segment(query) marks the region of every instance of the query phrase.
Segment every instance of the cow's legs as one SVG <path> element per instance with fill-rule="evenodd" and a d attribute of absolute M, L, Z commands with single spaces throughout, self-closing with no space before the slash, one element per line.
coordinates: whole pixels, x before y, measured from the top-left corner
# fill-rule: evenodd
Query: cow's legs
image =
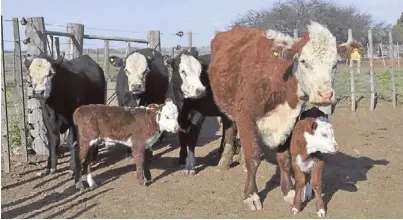
<path fill-rule="evenodd" d="M 50 133 L 49 139 L 50 151 L 49 158 L 50 156 L 50 167 L 47 168 L 50 169 L 50 174 L 53 174 L 57 172 L 57 148 L 59 147 L 60 141 L 60 133 L 57 131 L 53 131 L 51 135 Z M 49 163 L 48 164 L 49 166 Z"/>
<path fill-rule="evenodd" d="M 293 203 L 295 195 L 295 190 L 293 189 L 293 185 L 291 179 L 291 157 L 289 149 L 290 143 L 290 138 L 288 138 L 286 142 L 283 145 L 279 146 L 276 155 L 276 157 L 280 171 L 280 183 L 282 192 L 284 197 L 284 201 L 291 205 Z"/>
<path fill-rule="evenodd" d="M 257 189 L 256 180 L 256 173 L 260 164 L 261 160 L 261 150 L 258 141 L 258 135 L 254 124 L 252 119 L 247 117 L 241 117 L 242 120 L 236 122 L 238 127 L 241 143 L 241 147 L 243 151 L 244 158 L 247 171 L 247 176 L 244 191 L 244 204 L 251 210 L 259 210 L 263 207 L 259 197 Z"/>
<path fill-rule="evenodd" d="M 187 155 L 186 160 L 186 164 L 184 169 L 185 175 L 194 175 L 195 173 L 196 160 L 195 153 L 195 149 L 197 142 L 201 129 L 203 123 L 201 123 L 197 125 L 191 125 L 191 128 L 189 134 L 187 134 L 186 142 L 188 147 Z"/>
<path fill-rule="evenodd" d="M 218 166 L 222 169 L 226 170 L 229 169 L 233 161 L 234 151 L 234 139 L 237 132 L 237 129 L 236 124 L 231 121 L 226 117 L 222 117 L 223 129 L 222 141 L 221 144 L 220 148 L 222 148 L 222 152 L 220 160 Z"/>
<path fill-rule="evenodd" d="M 73 174 L 74 175 L 76 164 L 75 158 L 77 151 L 75 151 L 75 148 L 78 148 L 77 135 L 76 127 L 74 125 L 69 128 L 69 131 L 67 139 L 67 144 L 68 144 L 71 156 L 70 159 L 70 168 Z"/>

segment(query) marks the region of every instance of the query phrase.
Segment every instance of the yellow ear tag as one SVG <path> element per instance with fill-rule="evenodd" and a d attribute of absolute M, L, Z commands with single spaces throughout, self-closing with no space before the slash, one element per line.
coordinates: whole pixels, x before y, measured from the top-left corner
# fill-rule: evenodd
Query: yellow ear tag
<path fill-rule="evenodd" d="M 114 62 L 116 60 L 114 58 L 110 58 L 110 62 Z"/>
<path fill-rule="evenodd" d="M 277 57 L 278 56 L 278 52 L 274 52 L 273 55 Z"/>

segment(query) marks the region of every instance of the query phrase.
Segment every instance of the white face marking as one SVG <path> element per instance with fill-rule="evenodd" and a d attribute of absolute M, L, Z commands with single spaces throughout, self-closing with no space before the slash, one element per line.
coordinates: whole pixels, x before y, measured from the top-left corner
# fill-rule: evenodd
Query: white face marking
<path fill-rule="evenodd" d="M 331 81 L 331 74 L 337 62 L 337 54 L 336 39 L 328 29 L 316 22 L 311 22 L 311 24 L 307 26 L 310 40 L 307 43 L 302 49 L 301 54 L 298 59 L 297 69 L 295 73 L 303 92 L 309 97 L 309 101 L 316 104 L 328 105 L 335 102 L 335 96 L 330 96 L 334 91 L 331 86 L 330 79 Z"/>
<path fill-rule="evenodd" d="M 313 135 L 309 134 L 308 132 L 304 132 L 304 136 L 306 140 L 307 144 L 306 149 L 307 147 L 307 152 L 308 156 L 310 154 L 318 151 L 322 153 L 328 153 L 332 154 L 337 152 L 338 150 L 337 143 L 335 139 L 333 126 L 332 125 L 328 119 L 324 117 L 319 117 L 314 121 L 316 121 L 317 127 L 314 131 Z"/>
<path fill-rule="evenodd" d="M 129 91 L 130 91 L 136 94 L 144 93 L 145 92 L 146 74 L 148 71 L 148 64 L 145 56 L 139 53 L 133 53 L 127 57 L 125 63 L 125 72 L 128 78 L 128 85 Z"/>
<path fill-rule="evenodd" d="M 171 101 L 166 101 L 164 105 L 161 110 L 160 115 L 158 122 L 160 129 L 161 132 L 164 131 L 175 133 L 179 130 L 178 117 L 178 110 L 176 105 Z"/>
<path fill-rule="evenodd" d="M 315 162 L 312 158 L 308 157 L 307 160 L 303 161 L 302 160 L 301 155 L 297 155 L 296 160 L 296 162 L 302 172 L 306 173 L 310 172 L 313 167 L 314 167 L 315 163 Z"/>
<path fill-rule="evenodd" d="M 29 74 L 33 88 L 33 91 L 36 95 L 46 99 L 50 96 L 51 88 L 51 81 L 52 77 L 55 72 L 50 63 L 46 59 L 40 58 L 34 58 L 31 63 L 29 67 Z"/>
<path fill-rule="evenodd" d="M 203 85 L 200 80 L 200 76 L 202 69 L 200 62 L 192 56 L 190 55 L 182 54 L 181 56 L 181 60 L 179 66 L 179 70 L 180 78 L 181 76 L 183 82 L 181 86 L 181 89 L 184 94 L 185 99 L 186 98 L 198 98 L 204 95 L 206 90 L 206 89 Z"/>
<path fill-rule="evenodd" d="M 278 105 L 276 108 L 269 112 L 257 121 L 258 130 L 264 143 L 270 148 L 274 148 L 284 143 L 294 127 L 297 118 L 301 111 L 301 109 L 304 103 L 303 101 L 299 101 L 296 108 L 292 109 L 287 102 L 283 104 Z"/>

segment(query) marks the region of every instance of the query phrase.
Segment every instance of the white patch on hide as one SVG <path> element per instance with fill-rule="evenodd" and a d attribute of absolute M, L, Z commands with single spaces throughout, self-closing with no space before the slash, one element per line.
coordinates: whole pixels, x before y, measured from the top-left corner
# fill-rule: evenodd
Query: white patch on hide
<path fill-rule="evenodd" d="M 184 94 L 185 99 L 186 98 L 198 98 L 204 95 L 206 91 L 206 89 L 203 85 L 200 80 L 200 76 L 202 69 L 202 67 L 199 61 L 192 56 L 190 55 L 182 54 L 181 56 L 181 60 L 179 66 L 179 73 L 181 78 L 183 82 L 181 86 L 181 89 Z"/>
<path fill-rule="evenodd" d="M 166 101 L 159 114 L 159 120 L 157 117 L 157 122 L 159 125 L 160 132 L 166 131 L 171 133 L 175 133 L 179 130 L 178 117 L 178 109 L 176 105 L 171 101 Z"/>
<path fill-rule="evenodd" d="M 336 39 L 327 28 L 316 22 L 312 22 L 307 27 L 309 35 L 309 40 L 302 50 L 301 54 L 298 58 L 299 62 L 297 70 L 295 73 L 301 87 L 305 94 L 309 96 L 309 101 L 318 104 L 325 103 L 330 104 L 329 101 L 322 98 L 318 95 L 318 92 L 326 93 L 335 92 L 331 87 L 331 74 L 337 62 L 337 54 Z M 333 95 L 331 102 L 335 102 L 335 96 Z"/>
<path fill-rule="evenodd" d="M 90 188 L 94 186 L 96 184 L 92 177 L 91 173 L 87 174 L 87 182 Z"/>
<path fill-rule="evenodd" d="M 314 167 L 316 163 L 313 158 L 309 157 L 304 161 L 302 161 L 301 155 L 297 155 L 296 160 L 296 162 L 302 172 L 307 173 L 309 173 L 313 167 Z"/>
<path fill-rule="evenodd" d="M 50 96 L 51 88 L 51 81 L 52 77 L 55 72 L 50 63 L 50 62 L 43 58 L 34 58 L 31 63 L 29 67 L 29 73 L 34 92 L 37 93 L 44 91 L 43 95 L 45 99 L 49 97 Z"/>
<path fill-rule="evenodd" d="M 148 149 L 152 148 L 155 143 L 157 142 L 160 137 L 162 133 L 163 132 L 156 132 L 153 136 L 146 140 L 146 149 Z"/>
<path fill-rule="evenodd" d="M 148 64 L 145 56 L 139 53 L 132 53 L 126 58 L 125 65 L 125 71 L 128 78 L 128 82 L 129 90 L 132 91 L 134 87 L 138 88 L 140 86 L 139 92 L 143 92 L 145 91 L 145 87 L 146 73 L 148 68 Z"/>
<path fill-rule="evenodd" d="M 295 109 L 292 109 L 287 102 L 280 104 L 274 109 L 266 114 L 261 118 L 257 120 L 257 127 L 263 141 L 267 146 L 271 148 L 275 148 L 284 143 L 294 127 L 297 117 L 300 115 L 302 106 L 304 105 L 304 101 L 299 101 Z"/>
<path fill-rule="evenodd" d="M 313 134 L 309 134 L 308 132 L 304 132 L 304 136 L 307 143 L 306 150 L 307 148 L 307 154 L 309 155 L 315 152 L 319 151 L 319 152 L 327 154 L 328 153 L 332 154 L 337 152 L 336 145 L 337 147 L 337 143 L 335 139 L 334 130 L 332 125 L 328 119 L 324 117 L 318 117 L 315 121 L 317 125 L 317 127 Z"/>
<path fill-rule="evenodd" d="M 102 144 L 105 144 L 107 146 L 118 144 L 121 144 L 131 148 L 133 144 L 131 140 L 131 137 L 129 137 L 126 141 L 122 140 L 117 140 L 106 137 L 104 138 L 102 138 L 100 137 L 90 141 L 89 146 L 90 144 L 90 147 Z"/>

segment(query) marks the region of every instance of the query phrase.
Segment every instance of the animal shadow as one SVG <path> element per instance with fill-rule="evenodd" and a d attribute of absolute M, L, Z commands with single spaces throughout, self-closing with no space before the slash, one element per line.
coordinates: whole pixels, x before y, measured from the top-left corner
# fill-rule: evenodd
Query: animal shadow
<path fill-rule="evenodd" d="M 354 157 L 341 152 L 333 155 L 325 155 L 323 159 L 325 160 L 325 166 L 323 172 L 323 185 L 324 187 L 322 192 L 324 193 L 323 199 L 326 206 L 328 205 L 332 198 L 335 193 L 340 190 L 351 192 L 355 192 L 359 190 L 356 186 L 357 182 L 367 180 L 367 175 L 368 171 L 372 169 L 375 165 L 379 165 L 386 166 L 390 162 L 384 159 L 380 160 L 375 160 L 365 156 L 361 157 Z"/>

